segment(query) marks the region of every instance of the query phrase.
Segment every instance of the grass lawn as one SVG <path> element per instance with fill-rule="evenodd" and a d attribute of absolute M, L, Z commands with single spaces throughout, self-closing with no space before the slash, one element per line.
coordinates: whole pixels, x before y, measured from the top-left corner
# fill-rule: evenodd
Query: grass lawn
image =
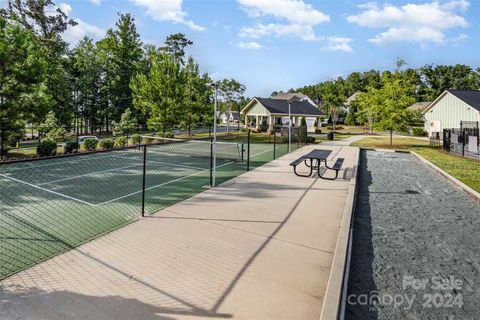
<path fill-rule="evenodd" d="M 334 134 L 334 141 L 340 140 L 348 138 L 352 136 L 352 134 L 342 133 L 338 133 L 338 132 Z M 323 135 L 321 136 L 316 136 L 315 138 L 317 143 L 320 142 L 324 141 L 328 141 L 327 137 Z"/>
<path fill-rule="evenodd" d="M 362 126 L 349 126 L 341 124 L 339 125 L 337 125 L 336 132 L 345 133 L 345 134 L 356 133 L 365 133 L 364 127 Z M 322 133 L 325 129 L 326 131 L 324 132 L 332 131 L 325 128 L 322 128 Z M 332 124 L 328 125 L 331 126 L 331 125 Z M 342 129 L 337 129 L 340 128 Z"/>
<path fill-rule="evenodd" d="M 428 141 L 412 138 L 394 138 L 392 147 L 389 144 L 389 137 L 383 137 L 381 138 L 365 138 L 351 144 L 352 146 L 372 148 L 394 149 L 411 150 L 416 152 L 420 155 L 477 191 L 480 192 L 480 161 L 461 157 L 444 151 L 440 147 L 430 146 Z"/>

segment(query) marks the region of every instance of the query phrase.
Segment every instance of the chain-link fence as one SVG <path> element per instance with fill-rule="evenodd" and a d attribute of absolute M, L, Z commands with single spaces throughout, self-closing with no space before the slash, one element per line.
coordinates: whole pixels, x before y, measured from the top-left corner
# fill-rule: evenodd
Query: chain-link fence
<path fill-rule="evenodd" d="M 443 149 L 450 152 L 466 157 L 480 159 L 480 131 L 478 126 L 478 122 L 461 122 L 460 128 L 444 129 L 443 132 Z"/>
<path fill-rule="evenodd" d="M 283 135 L 281 130 L 275 130 L 272 135 L 252 135 L 248 132 L 220 136 L 214 145 L 212 137 L 201 140 L 173 139 L 146 136 L 136 145 L 115 149 L 63 155 L 41 159 L 32 159 L 0 163 L 0 280 L 23 269 L 119 228 L 145 215 L 190 197 L 212 186 L 217 185 L 288 153 L 288 138 Z M 292 150 L 304 145 L 306 140 L 293 139 Z M 291 132 L 302 138 L 301 129 L 297 128 Z"/>

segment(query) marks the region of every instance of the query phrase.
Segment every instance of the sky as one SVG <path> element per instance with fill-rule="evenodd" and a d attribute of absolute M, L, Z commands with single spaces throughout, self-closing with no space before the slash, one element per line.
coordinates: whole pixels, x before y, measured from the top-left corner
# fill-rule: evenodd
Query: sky
<path fill-rule="evenodd" d="M 118 18 L 117 13 L 130 13 L 135 17 L 137 28 L 143 42 L 157 45 L 161 45 L 170 33 L 184 33 L 194 44 L 186 51 L 198 61 L 203 72 L 208 72 L 213 79 L 234 78 L 246 86 L 248 96 L 268 97 L 273 92 L 313 84 L 357 71 L 393 69 L 398 56 L 405 59 L 408 67 L 414 68 L 427 64 L 466 64 L 479 67 L 478 54 L 480 50 L 480 1 L 456 0 L 432 1 L 397 1 L 381 2 L 329 0 L 57 0 L 54 2 L 80 24 L 64 33 L 64 38 L 73 46 L 85 35 L 97 40 L 101 38 L 109 28 L 113 27 Z M 0 6 L 5 6 L 6 0 L 0 0 Z"/>

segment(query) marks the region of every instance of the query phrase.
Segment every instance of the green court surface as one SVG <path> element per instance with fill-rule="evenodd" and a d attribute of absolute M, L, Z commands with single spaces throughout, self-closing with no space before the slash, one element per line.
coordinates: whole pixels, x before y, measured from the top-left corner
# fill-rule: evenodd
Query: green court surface
<path fill-rule="evenodd" d="M 143 176 L 143 149 L 127 149 L 69 157 L 0 165 L 0 280 L 28 267 L 130 223 L 141 216 Z M 210 160 L 208 148 L 179 147 L 175 144 L 158 146 L 147 146 L 145 190 L 145 212 L 150 214 L 172 204 L 188 198 L 208 188 L 210 181 Z M 246 172 L 246 149 L 243 162 L 238 159 L 241 150 L 233 150 L 230 146 L 219 143 L 216 165 L 216 181 L 217 185 Z M 250 170 L 274 159 L 273 144 L 250 144 Z M 287 145 L 280 144 L 275 146 L 275 157 L 277 158 L 287 153 Z"/>

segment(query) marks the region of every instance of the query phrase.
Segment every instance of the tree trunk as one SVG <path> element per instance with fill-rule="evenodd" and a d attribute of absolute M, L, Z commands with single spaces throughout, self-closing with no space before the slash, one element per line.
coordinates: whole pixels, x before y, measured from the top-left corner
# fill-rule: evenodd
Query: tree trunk
<path fill-rule="evenodd" d="M 109 121 L 108 114 L 105 115 L 106 132 L 107 133 L 111 132 L 109 130 Z"/>
<path fill-rule="evenodd" d="M 394 131 L 390 130 L 390 146 L 394 145 L 393 144 L 393 132 Z"/>

